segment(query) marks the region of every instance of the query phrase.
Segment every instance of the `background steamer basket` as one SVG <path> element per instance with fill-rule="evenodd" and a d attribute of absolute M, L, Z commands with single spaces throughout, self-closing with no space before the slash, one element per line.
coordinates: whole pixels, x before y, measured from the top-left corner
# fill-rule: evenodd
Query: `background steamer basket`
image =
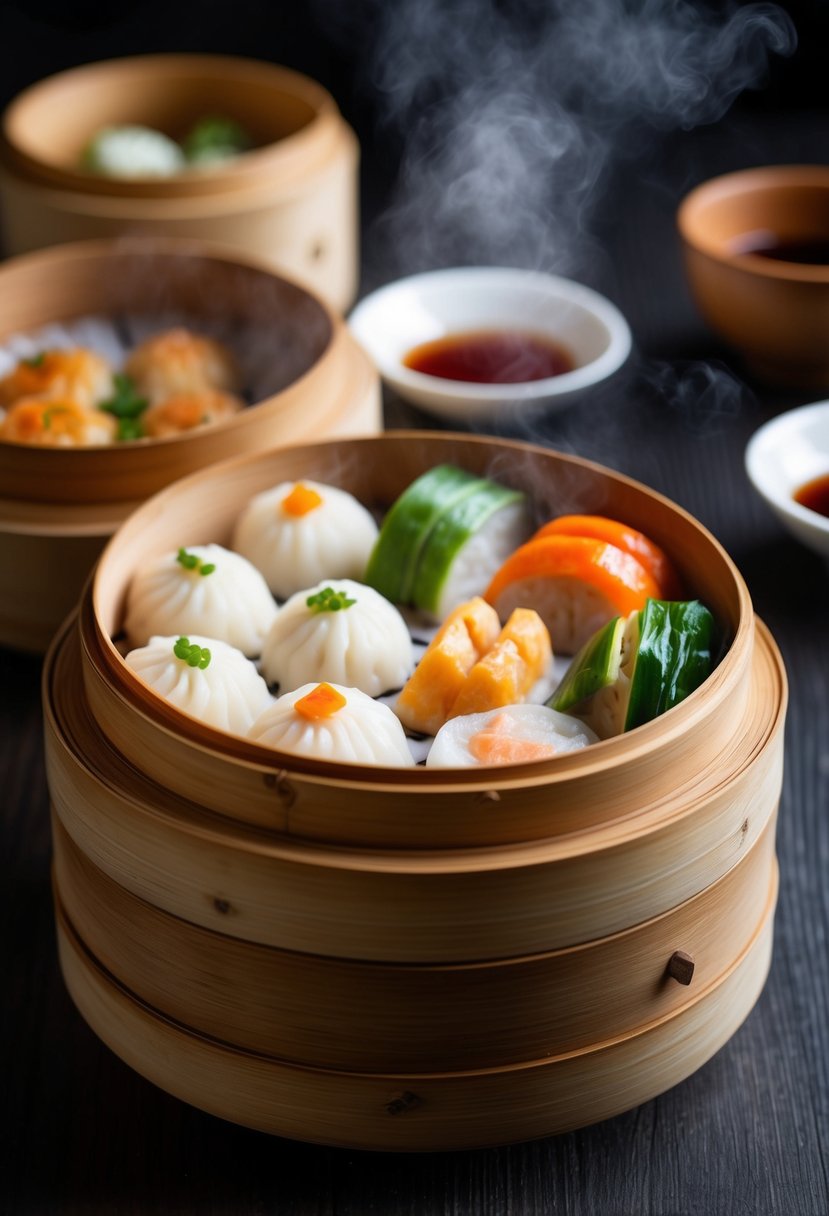
<path fill-rule="evenodd" d="M 713 537 L 685 511 L 649 489 L 596 464 L 528 444 L 446 434 L 396 432 L 377 437 L 292 448 L 227 463 L 175 484 L 131 517 L 106 549 L 82 606 L 80 622 L 83 670 L 90 707 L 115 747 L 156 783 L 231 818 L 296 837 L 354 846 L 422 848 L 487 845 L 539 839 L 634 814 L 684 786 L 693 789 L 700 773 L 721 764 L 749 699 L 754 648 L 754 618 L 747 589 L 737 569 Z M 370 507 L 384 510 L 419 473 L 446 461 L 527 489 L 541 519 L 575 510 L 606 513 L 643 530 L 670 553 L 692 592 L 708 604 L 728 639 L 727 651 L 706 684 L 663 717 L 629 734 L 549 761 L 497 770 L 409 770 L 326 763 L 289 755 L 209 729 L 157 696 L 127 667 L 112 639 L 119 634 L 128 583 L 138 566 L 175 545 L 228 540 L 235 518 L 254 493 L 285 480 L 308 478 L 342 485 Z"/>
<path fill-rule="evenodd" d="M 334 436 L 376 432 L 382 424 L 378 375 L 337 315 L 314 295 L 260 263 L 193 242 L 125 240 L 78 244 L 14 259 L 0 267 L 0 340 L 91 316 L 119 322 L 128 316 L 159 317 L 158 329 L 167 327 L 171 316 L 212 333 L 218 325 L 231 347 L 237 331 L 255 363 L 265 396 L 224 423 L 167 438 L 85 448 L 48 448 L 0 441 L 0 559 L 3 612 L 0 622 L 0 642 L 29 649 L 43 649 L 76 600 L 103 544 L 136 504 L 177 478 L 223 458 L 321 435 Z"/>
<path fill-rule="evenodd" d="M 302 280 L 342 311 L 353 301 L 357 283 L 357 142 L 327 91 L 295 71 L 231 56 L 175 54 L 134 57 L 88 65 L 63 72 L 25 90 L 5 111 L 2 133 L 0 195 L 6 250 L 15 254 L 62 242 L 137 233 L 216 241 L 269 262 L 275 268 Z M 233 117 L 251 132 L 257 148 L 209 171 L 194 170 L 166 179 L 115 179 L 83 172 L 77 165 L 86 143 L 103 125 L 142 123 L 180 139 L 199 117 L 218 113 Z"/>

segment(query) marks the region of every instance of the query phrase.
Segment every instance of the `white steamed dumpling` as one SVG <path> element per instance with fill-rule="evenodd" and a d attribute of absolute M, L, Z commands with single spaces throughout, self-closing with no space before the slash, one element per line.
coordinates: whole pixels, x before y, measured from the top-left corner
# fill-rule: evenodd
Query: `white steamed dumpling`
<path fill-rule="evenodd" d="M 438 732 L 427 757 L 427 767 L 481 767 L 532 762 L 547 759 L 561 753 L 576 750 L 598 741 L 593 731 L 579 720 L 542 705 L 523 703 L 450 719 Z"/>
<path fill-rule="evenodd" d="M 415 765 L 401 724 L 390 708 L 357 689 L 326 683 L 318 684 L 310 683 L 280 697 L 258 718 L 249 731 L 250 738 L 266 746 L 301 756 L 329 761 L 401 767 Z"/>
<path fill-rule="evenodd" d="M 378 533 L 377 525 L 368 510 L 349 493 L 339 488 L 308 480 L 300 482 L 285 482 L 254 497 L 239 517 L 233 534 L 232 547 L 251 561 L 263 574 L 273 594 L 282 600 L 324 579 L 362 578 Z"/>
<path fill-rule="evenodd" d="M 278 611 L 262 574 L 244 557 L 217 544 L 206 544 L 167 553 L 150 562 L 135 574 L 128 590 L 125 629 L 132 644 L 143 645 L 152 635 L 197 634 L 227 642 L 249 656 L 260 655 L 264 639 Z"/>
<path fill-rule="evenodd" d="M 321 582 L 292 596 L 281 608 L 266 637 L 262 653 L 262 671 L 269 683 L 278 684 L 281 692 L 288 692 L 304 684 L 323 680 L 359 689 L 372 697 L 402 687 L 411 674 L 414 664 L 412 643 L 406 623 L 397 608 L 371 587 L 346 579 L 334 579 Z"/>
<path fill-rule="evenodd" d="M 132 650 L 126 655 L 125 662 L 151 687 L 179 709 L 217 729 L 245 736 L 252 724 L 272 702 L 267 686 L 252 662 L 237 649 L 219 640 L 192 634 L 188 637 L 154 636 L 146 646 Z"/>

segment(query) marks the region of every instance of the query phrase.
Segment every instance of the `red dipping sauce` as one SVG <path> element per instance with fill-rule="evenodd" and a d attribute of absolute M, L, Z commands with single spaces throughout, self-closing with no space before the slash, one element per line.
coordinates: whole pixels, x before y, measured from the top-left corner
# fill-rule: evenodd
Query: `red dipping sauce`
<path fill-rule="evenodd" d="M 829 518 L 829 473 L 810 481 L 799 487 L 793 494 L 794 500 L 801 505 L 824 516 Z"/>
<path fill-rule="evenodd" d="M 425 374 L 450 380 L 487 384 L 516 384 L 541 380 L 571 371 L 575 368 L 575 360 L 565 348 L 542 336 L 527 332 L 507 330 L 493 330 L 458 333 L 418 345 L 405 354 L 403 362 L 406 367 Z"/>

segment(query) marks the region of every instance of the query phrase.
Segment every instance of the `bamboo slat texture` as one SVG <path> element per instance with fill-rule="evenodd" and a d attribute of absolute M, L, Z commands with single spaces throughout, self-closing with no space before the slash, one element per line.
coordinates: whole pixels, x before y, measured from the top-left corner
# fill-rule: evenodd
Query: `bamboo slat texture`
<path fill-rule="evenodd" d="M 284 1216 L 719 1216 L 823 1216 L 829 1208 L 826 1149 L 829 1132 L 829 1002 L 826 780 L 829 725 L 829 638 L 825 626 L 829 573 L 821 561 L 790 541 L 752 494 L 742 472 L 742 451 L 751 432 L 774 411 L 801 403 L 792 396 L 739 391 L 727 374 L 740 368 L 706 333 L 688 301 L 679 266 L 672 211 L 686 187 L 741 165 L 820 158 L 826 116 L 734 116 L 715 127 L 678 135 L 661 149 L 652 189 L 644 190 L 628 172 L 614 179 L 604 193 L 611 207 L 603 235 L 614 269 L 594 280 L 620 303 L 636 334 L 641 359 L 608 399 L 591 400 L 590 408 L 539 421 L 521 435 L 616 466 L 670 496 L 707 525 L 725 546 L 746 579 L 756 609 L 781 647 L 790 680 L 785 769 L 777 833 L 780 883 L 771 974 L 756 1007 L 727 1045 L 688 1080 L 637 1109 L 583 1130 L 513 1147 L 405 1157 L 299 1145 L 216 1121 L 156 1089 L 119 1061 L 78 1017 L 58 973 L 51 900 L 49 811 L 42 749 L 38 659 L 4 651 L 0 728 L 0 786 L 4 795 L 0 911 L 4 927 L 3 1072 L 7 1108 L 14 1114 L 3 1144 L 0 1209 L 9 1216 L 148 1216 L 163 1213 L 233 1216 L 271 1212 Z M 422 425 L 426 420 L 390 401 L 386 412 L 391 425 Z M 396 1119 L 414 1117 L 399 1093 L 383 1093 L 386 1103 L 401 1100 Z M 700 359 L 715 360 L 719 370 L 698 380 Z"/>

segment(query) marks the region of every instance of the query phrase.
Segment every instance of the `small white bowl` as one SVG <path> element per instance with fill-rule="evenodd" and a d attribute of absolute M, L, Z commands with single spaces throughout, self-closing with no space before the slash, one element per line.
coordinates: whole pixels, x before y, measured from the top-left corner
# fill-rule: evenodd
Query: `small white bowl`
<path fill-rule="evenodd" d="M 746 469 L 752 484 L 785 526 L 799 541 L 825 557 L 829 557 L 829 519 L 797 503 L 793 497 L 794 492 L 804 484 L 829 473 L 829 401 L 823 401 L 786 412 L 767 423 L 754 434 L 747 446 L 745 458 Z"/>
<path fill-rule="evenodd" d="M 393 282 L 365 298 L 352 312 L 349 321 L 352 332 L 375 363 L 384 381 L 405 399 L 443 416 L 466 421 L 493 418 L 512 405 L 558 407 L 571 403 L 577 394 L 607 378 L 625 363 L 631 348 L 631 331 L 619 310 L 597 292 L 567 279 L 533 271 L 504 268 L 475 267 L 427 272 Z M 548 338 L 567 349 L 577 365 L 572 371 L 539 380 L 509 384 L 485 384 L 451 380 L 412 370 L 404 365 L 404 357 L 417 345 L 451 335 L 480 330 L 518 330 Z"/>

